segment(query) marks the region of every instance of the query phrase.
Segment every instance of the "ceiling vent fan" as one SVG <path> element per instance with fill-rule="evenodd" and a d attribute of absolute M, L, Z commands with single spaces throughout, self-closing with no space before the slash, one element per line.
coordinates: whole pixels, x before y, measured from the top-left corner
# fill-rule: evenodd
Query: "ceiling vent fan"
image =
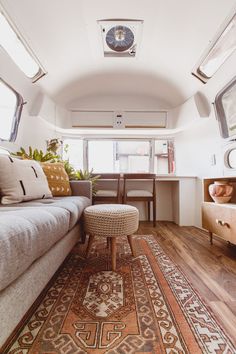
<path fill-rule="evenodd" d="M 102 20 L 98 21 L 102 38 L 104 57 L 135 57 L 137 54 L 137 50 L 140 43 L 141 33 L 142 26 L 143 22 L 142 20 L 120 20 Z"/>

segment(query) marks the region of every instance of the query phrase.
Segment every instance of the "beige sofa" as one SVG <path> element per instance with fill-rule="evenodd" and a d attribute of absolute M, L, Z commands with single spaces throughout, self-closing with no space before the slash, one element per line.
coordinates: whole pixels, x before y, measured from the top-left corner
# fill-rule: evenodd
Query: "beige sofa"
<path fill-rule="evenodd" d="M 0 206 L 0 347 L 4 343 L 43 289 L 73 247 L 83 235 L 81 216 L 85 207 L 91 205 L 92 195 L 92 189 L 91 182 L 87 181 L 71 181 L 72 196 L 68 197 L 58 197 L 51 199 L 36 200 L 7 206 L 3 205 Z"/>

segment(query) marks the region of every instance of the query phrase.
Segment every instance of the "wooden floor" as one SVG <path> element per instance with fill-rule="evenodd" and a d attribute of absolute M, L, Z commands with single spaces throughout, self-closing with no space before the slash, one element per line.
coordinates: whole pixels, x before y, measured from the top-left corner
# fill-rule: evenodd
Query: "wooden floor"
<path fill-rule="evenodd" d="M 193 286 L 202 297 L 228 335 L 236 347 L 236 246 L 230 245 L 216 237 L 213 238 L 213 245 L 210 245 L 207 232 L 193 227 L 180 227 L 172 222 L 158 222 L 155 229 L 150 222 L 141 222 L 138 233 L 147 235 L 151 234 L 155 235 L 164 250 L 179 266 L 190 281 Z"/>

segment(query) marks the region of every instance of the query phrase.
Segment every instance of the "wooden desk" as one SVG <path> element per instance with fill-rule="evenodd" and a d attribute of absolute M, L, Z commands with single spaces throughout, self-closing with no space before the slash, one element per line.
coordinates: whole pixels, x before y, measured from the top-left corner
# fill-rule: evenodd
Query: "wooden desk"
<path fill-rule="evenodd" d="M 156 180 L 157 209 L 156 214 L 156 220 L 165 220 L 172 221 L 181 226 L 193 226 L 198 224 L 196 220 L 197 208 L 197 195 L 196 191 L 197 185 L 197 177 L 191 176 L 183 176 L 157 175 Z M 144 203 L 140 202 L 130 202 L 130 205 L 134 205 L 139 209 L 140 215 L 140 220 L 147 220 L 147 214 L 145 208 Z M 99 185 L 102 190 L 103 187 L 110 189 L 112 181 L 107 181 L 99 181 Z M 143 189 L 142 185 L 144 181 L 133 181 L 132 189 L 134 187 Z M 122 173 L 121 175 L 121 190 L 123 190 Z M 151 182 L 145 181 L 146 184 L 150 183 Z"/>
<path fill-rule="evenodd" d="M 157 198 L 157 220 L 166 220 L 173 221 L 177 224 L 181 226 L 189 226 L 196 225 L 196 209 L 197 205 L 196 201 L 196 197 L 197 177 L 191 176 L 192 177 L 184 176 L 157 176 L 156 182 Z"/>

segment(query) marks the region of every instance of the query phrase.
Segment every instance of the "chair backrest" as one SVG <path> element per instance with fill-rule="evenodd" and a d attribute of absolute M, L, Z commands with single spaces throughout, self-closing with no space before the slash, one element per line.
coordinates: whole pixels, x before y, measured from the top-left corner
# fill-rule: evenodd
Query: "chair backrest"
<path fill-rule="evenodd" d="M 123 189 L 123 194 L 125 197 L 126 193 L 126 181 L 129 180 L 152 180 L 153 188 L 153 197 L 157 196 L 156 195 L 156 185 L 155 181 L 156 177 L 156 174 L 150 173 L 126 173 L 124 174 L 123 175 L 124 182 Z"/>
<path fill-rule="evenodd" d="M 152 173 L 125 173 L 123 176 L 124 181 L 123 192 L 123 203 L 125 204 L 130 201 L 142 201 L 147 202 L 148 206 L 148 219 L 150 222 L 150 202 L 152 202 L 153 208 L 152 207 L 153 213 L 153 225 L 155 228 L 156 224 L 156 175 Z M 150 197 L 149 193 L 143 193 L 141 192 L 139 196 L 138 193 L 135 188 L 134 190 L 136 191 L 132 195 L 128 195 L 128 191 L 131 191 L 132 189 L 126 189 L 126 182 L 129 180 L 138 181 L 152 181 L 152 194 Z M 145 188 L 142 188 L 142 192 L 144 189 L 146 192 Z"/>
<path fill-rule="evenodd" d="M 99 179 L 105 179 L 103 180 L 109 179 L 107 180 L 111 179 L 110 180 L 114 179 L 115 180 L 119 180 L 120 178 L 120 173 L 100 173 L 96 174 L 93 175 L 99 175 Z"/>
<path fill-rule="evenodd" d="M 156 178 L 156 174 L 148 173 L 125 173 L 124 175 L 123 173 L 123 178 L 126 179 L 154 179 Z"/>

